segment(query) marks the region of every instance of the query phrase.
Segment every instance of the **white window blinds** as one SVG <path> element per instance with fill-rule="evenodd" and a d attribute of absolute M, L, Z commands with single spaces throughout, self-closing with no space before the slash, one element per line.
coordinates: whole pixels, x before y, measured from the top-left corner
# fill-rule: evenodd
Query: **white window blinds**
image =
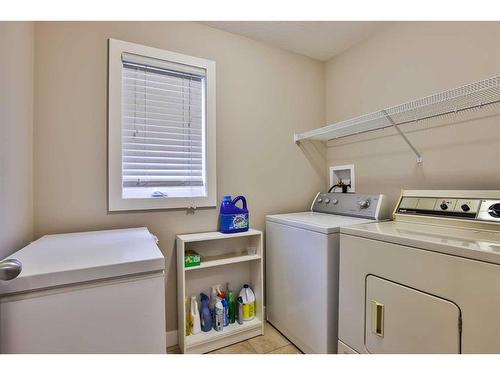
<path fill-rule="evenodd" d="M 134 197 L 183 196 L 187 197 L 204 195 L 206 175 L 205 166 L 205 83 L 206 73 L 204 69 L 127 53 L 122 53 L 122 74 L 122 180 L 123 196 Z"/>

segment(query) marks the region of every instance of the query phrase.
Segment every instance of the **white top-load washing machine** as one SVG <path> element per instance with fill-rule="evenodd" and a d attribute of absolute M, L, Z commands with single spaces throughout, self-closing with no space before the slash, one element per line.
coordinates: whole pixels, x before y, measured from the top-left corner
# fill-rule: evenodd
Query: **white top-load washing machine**
<path fill-rule="evenodd" d="M 156 243 L 156 238 L 145 228 L 124 229 L 43 236 L 10 256 L 22 264 L 21 273 L 15 278 L 0 281 L 0 353 L 165 353 L 165 303 L 164 258 Z M 8 271 L 16 262 L 4 262 L 1 275 L 5 279 L 16 276 Z"/>
<path fill-rule="evenodd" d="M 266 309 L 268 321 L 305 353 L 337 353 L 337 347 L 338 272 L 339 228 L 349 225 L 372 222 L 378 219 L 387 219 L 390 215 L 390 208 L 384 195 L 371 195 L 343 193 L 318 193 L 311 206 L 311 211 L 267 216 L 266 221 Z"/>
<path fill-rule="evenodd" d="M 340 248 L 339 353 L 500 353 L 500 191 L 408 191 L 403 191 L 394 213 L 394 221 L 359 225 L 341 229 Z"/>

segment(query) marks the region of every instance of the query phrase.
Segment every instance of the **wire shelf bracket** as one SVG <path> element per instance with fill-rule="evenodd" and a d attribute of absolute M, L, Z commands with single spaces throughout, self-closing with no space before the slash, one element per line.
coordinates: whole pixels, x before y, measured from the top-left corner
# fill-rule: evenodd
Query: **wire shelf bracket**
<path fill-rule="evenodd" d="M 416 159 L 418 164 L 422 164 L 423 159 L 420 153 L 410 141 L 400 128 L 398 124 L 397 125 L 388 113 L 384 110 L 382 110 L 382 113 L 384 113 L 387 119 L 392 125 L 396 130 L 398 133 L 408 145 L 412 150 L 416 156 Z"/>
<path fill-rule="evenodd" d="M 500 74 L 496 76 L 462 86 L 399 105 L 350 119 L 331 124 L 321 128 L 298 134 L 294 134 L 294 141 L 297 145 L 304 140 L 311 140 L 328 141 L 393 127 L 415 154 L 419 165 L 423 162 L 422 156 L 401 129 L 402 125 L 449 115 L 452 116 L 464 111 L 479 110 L 500 102 Z"/>

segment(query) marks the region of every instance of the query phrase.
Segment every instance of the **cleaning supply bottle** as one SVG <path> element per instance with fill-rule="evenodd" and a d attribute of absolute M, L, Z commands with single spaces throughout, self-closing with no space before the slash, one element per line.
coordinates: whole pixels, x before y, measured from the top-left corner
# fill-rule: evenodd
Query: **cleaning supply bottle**
<path fill-rule="evenodd" d="M 190 333 L 194 335 L 195 334 L 199 333 L 201 330 L 200 313 L 198 307 L 198 303 L 195 295 L 191 297 L 190 316 Z"/>
<path fill-rule="evenodd" d="M 236 299 L 234 294 L 230 288 L 230 284 L 228 282 L 227 284 L 227 297 L 229 308 L 229 320 L 230 324 L 235 323 L 236 317 Z"/>
<path fill-rule="evenodd" d="M 230 325 L 229 324 L 229 308 L 226 297 L 226 293 L 225 291 L 221 291 L 219 287 L 218 296 L 221 300 L 223 306 L 224 312 L 223 311 L 224 319 L 224 326 Z M 220 287 L 220 285 L 217 286 Z"/>
<path fill-rule="evenodd" d="M 210 300 L 210 302 L 209 307 L 213 317 L 214 317 L 215 305 L 217 301 L 218 291 L 219 289 L 220 291 L 220 285 L 216 284 L 218 285 L 213 285 L 211 289 Z"/>
<path fill-rule="evenodd" d="M 223 200 L 220 207 L 220 232 L 225 233 L 234 233 L 239 232 L 248 231 L 249 227 L 249 216 L 247 206 L 246 198 L 242 196 L 238 196 L 231 201 L 231 196 L 224 196 Z M 243 202 L 241 208 L 235 205 L 239 201 Z"/>
<path fill-rule="evenodd" d="M 222 303 L 222 299 L 219 297 L 217 297 L 217 301 L 215 307 L 215 315 L 214 313 L 215 318 L 215 322 L 214 327 L 216 331 L 222 331 L 224 326 L 224 308 Z"/>
<path fill-rule="evenodd" d="M 213 325 L 212 320 L 212 314 L 209 307 L 209 298 L 206 294 L 202 293 L 200 293 L 201 307 L 201 330 L 204 332 L 208 332 L 212 329 Z"/>
<path fill-rule="evenodd" d="M 238 297 L 237 299 L 238 307 L 238 324 L 243 324 L 243 301 L 242 297 Z"/>
<path fill-rule="evenodd" d="M 191 321 L 190 308 L 189 300 L 186 296 L 185 301 L 185 307 L 186 325 L 185 329 L 186 333 L 186 336 L 190 336 L 191 334 L 192 329 L 191 325 Z"/>
<path fill-rule="evenodd" d="M 248 284 L 244 284 L 244 285 L 239 294 L 239 297 L 241 297 L 243 302 L 243 320 L 246 321 L 252 320 L 255 316 L 255 296 Z"/>
<path fill-rule="evenodd" d="M 225 296 L 225 293 L 223 292 L 221 297 L 221 301 L 223 306 L 224 320 L 224 326 L 228 326 L 229 324 L 229 307 L 227 299 Z"/>

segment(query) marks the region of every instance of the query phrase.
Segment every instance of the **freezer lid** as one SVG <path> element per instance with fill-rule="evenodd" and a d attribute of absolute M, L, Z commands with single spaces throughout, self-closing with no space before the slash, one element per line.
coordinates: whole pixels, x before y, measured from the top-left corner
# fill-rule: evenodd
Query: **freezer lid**
<path fill-rule="evenodd" d="M 0 281 L 0 295 L 8 294 L 47 288 L 143 273 L 159 271 L 163 271 L 165 266 L 163 255 L 157 245 L 157 241 L 147 228 L 130 228 L 124 229 L 49 235 L 44 236 L 8 257 L 18 259 L 22 264 L 22 271 L 18 277 L 9 281 Z"/>
<path fill-rule="evenodd" d="M 322 213 L 316 212 L 308 211 L 304 212 L 272 215 L 265 216 L 267 221 L 273 222 L 327 234 L 339 232 L 339 228 L 341 227 L 365 223 L 371 223 L 375 220 L 347 216 Z"/>

